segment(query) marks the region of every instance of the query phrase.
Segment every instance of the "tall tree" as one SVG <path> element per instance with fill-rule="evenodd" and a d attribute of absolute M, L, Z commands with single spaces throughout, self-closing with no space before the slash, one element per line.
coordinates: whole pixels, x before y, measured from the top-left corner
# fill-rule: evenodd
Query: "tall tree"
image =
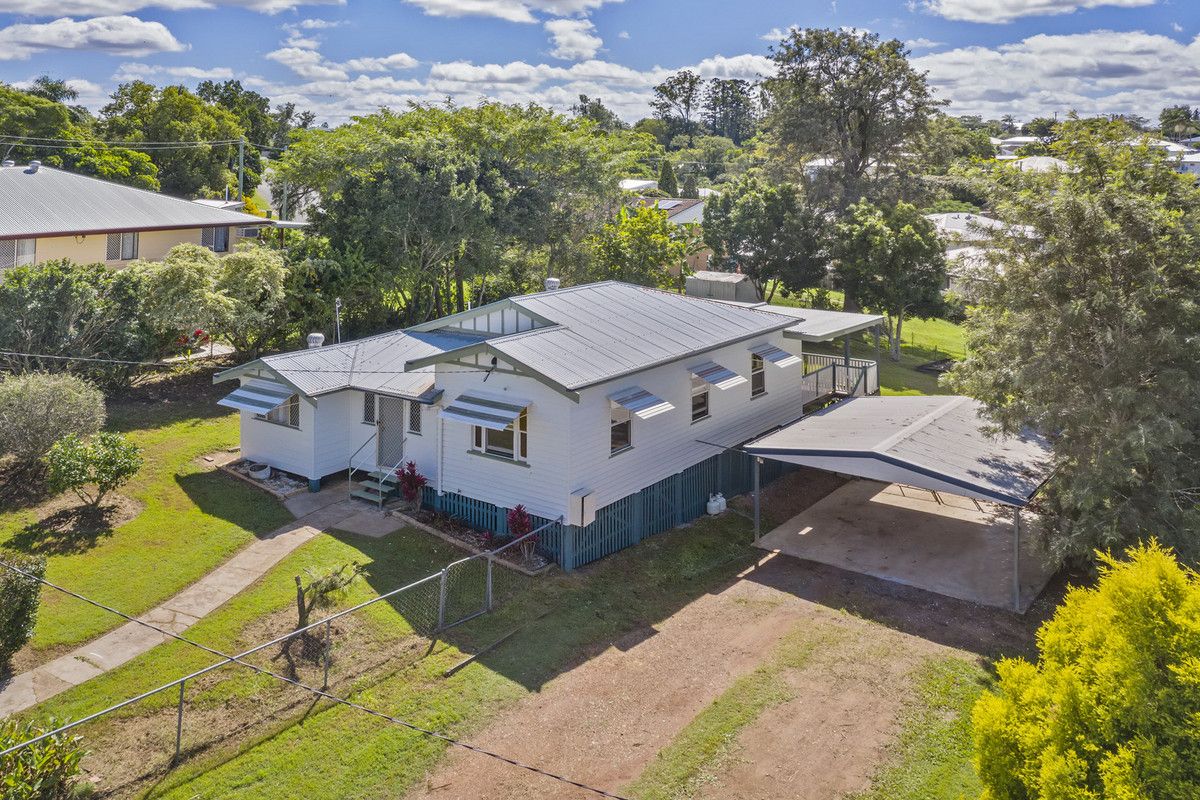
<path fill-rule="evenodd" d="M 834 159 L 838 186 L 835 201 L 843 210 L 862 196 L 870 173 L 897 163 L 909 141 L 923 133 L 938 103 L 932 96 L 923 73 L 916 71 L 907 60 L 908 52 L 899 40 L 884 41 L 876 34 L 843 29 L 792 29 L 773 51 L 776 74 L 764 82 L 771 130 L 786 152 L 780 156 L 795 164 L 805 156 L 825 156 Z"/>
<path fill-rule="evenodd" d="M 699 199 L 699 191 L 695 172 L 688 172 L 685 176 L 680 191 L 680 197 L 688 199 Z"/>
<path fill-rule="evenodd" d="M 570 107 L 571 112 L 577 117 L 592 121 L 601 131 L 610 132 L 624 129 L 628 127 L 615 112 L 605 106 L 600 97 L 592 98 L 585 94 L 580 94 L 578 102 Z"/>
<path fill-rule="evenodd" d="M 673 167 L 670 160 L 664 158 L 661 162 L 658 178 L 658 188 L 669 197 L 674 197 L 678 196 L 678 181 Z"/>
<path fill-rule="evenodd" d="M 790 184 L 766 184 L 752 179 L 738 183 L 706 202 L 703 229 L 704 241 L 713 251 L 713 263 L 721 269 L 742 272 L 750 278 L 760 296 L 769 302 L 780 287 L 796 292 L 815 286 L 825 277 L 828 265 L 827 225 L 824 213 L 805 202 L 798 188 Z"/>
<path fill-rule="evenodd" d="M 884 330 L 888 340 L 891 360 L 899 361 L 904 319 L 913 316 L 927 318 L 938 313 L 942 307 L 941 293 L 946 273 L 944 245 L 937 235 L 934 225 L 913 205 L 901 202 L 886 210 L 863 200 L 850 208 L 845 220 L 839 224 L 833 247 L 836 279 L 843 288 L 851 287 L 866 307 L 885 315 Z"/>
<path fill-rule="evenodd" d="M 1025 136 L 1034 136 L 1047 141 L 1053 137 L 1058 123 L 1055 119 L 1046 117 L 1038 117 L 1030 120 L 1022 126 L 1022 131 Z"/>
<path fill-rule="evenodd" d="M 695 133 L 695 115 L 701 105 L 703 82 L 699 75 L 689 70 L 682 70 L 668 77 L 665 81 L 653 88 L 655 98 L 650 103 L 658 117 L 674 128 L 671 135 L 682 134 L 688 137 L 690 147 Z"/>
<path fill-rule="evenodd" d="M 633 210 L 622 208 L 615 221 L 606 224 L 591 239 L 594 255 L 594 264 L 591 277 L 598 280 L 618 280 L 636 284 L 668 289 L 677 282 L 671 268 L 679 267 L 687 254 L 686 237 L 668 221 L 666 212 L 652 206 L 646 206 Z"/>
<path fill-rule="evenodd" d="M 65 80 L 52 78 L 48 75 L 41 75 L 35 79 L 27 91 L 31 95 L 49 100 L 52 102 L 64 104 L 68 101 L 72 101 L 78 99 L 78 92 L 69 86 Z"/>
<path fill-rule="evenodd" d="M 999 168 L 985 178 L 1000 218 L 1028 226 L 1029 235 L 1014 231 L 995 240 L 996 261 L 1004 267 L 981 287 L 981 306 L 968 318 L 968 358 L 951 373 L 953 388 L 984 401 L 992 418 L 1006 431 L 1030 426 L 1053 437 L 1052 476 L 1044 496 L 1057 552 L 1088 557 L 1093 551 L 1156 535 L 1192 561 L 1200 555 L 1195 512 L 1200 484 L 1200 362 L 1196 357 L 1195 332 L 1200 330 L 1200 260 L 1196 259 L 1200 224 L 1200 194 L 1190 177 L 1177 174 L 1172 162 L 1154 147 L 1127 145 L 1131 131 L 1119 122 L 1072 120 L 1061 124 L 1053 153 L 1069 163 L 1072 169 L 1039 174 Z"/>
<path fill-rule="evenodd" d="M 710 131 L 716 135 L 726 137 L 739 145 L 754 134 L 758 120 L 757 85 L 742 79 L 711 79 L 706 86 L 703 101 L 703 119 Z"/>
<path fill-rule="evenodd" d="M 1194 136 L 1200 131 L 1200 109 L 1193 109 L 1185 104 L 1164 108 L 1159 117 L 1160 131 L 1162 136 L 1176 141 Z"/>
<path fill-rule="evenodd" d="M 244 192 L 246 196 L 252 195 L 259 184 L 264 170 L 264 160 L 260 145 L 272 146 L 280 120 L 270 112 L 270 99 L 252 90 L 245 89 L 239 80 L 227 80 L 221 83 L 206 80 L 198 84 L 196 93 L 199 98 L 208 104 L 230 111 L 237 119 L 247 143 L 244 152 Z M 229 166 L 231 172 L 238 168 L 236 151 L 232 151 Z"/>

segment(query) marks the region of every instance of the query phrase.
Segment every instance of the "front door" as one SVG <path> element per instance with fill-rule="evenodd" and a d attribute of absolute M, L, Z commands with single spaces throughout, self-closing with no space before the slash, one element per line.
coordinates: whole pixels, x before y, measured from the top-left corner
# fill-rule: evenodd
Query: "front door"
<path fill-rule="evenodd" d="M 378 398 L 377 421 L 378 432 L 377 443 L 377 460 L 381 469 L 388 470 L 397 467 L 404 459 L 405 416 L 406 400 L 389 396 L 381 395 Z"/>

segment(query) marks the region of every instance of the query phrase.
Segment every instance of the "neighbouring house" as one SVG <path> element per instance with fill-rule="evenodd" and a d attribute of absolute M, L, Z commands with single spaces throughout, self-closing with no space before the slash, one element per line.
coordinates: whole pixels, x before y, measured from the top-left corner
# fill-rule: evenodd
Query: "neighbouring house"
<path fill-rule="evenodd" d="M 999 269 L 987 256 L 987 250 L 991 237 L 1002 232 L 1032 235 L 1034 230 L 1027 226 L 1013 225 L 993 218 L 971 213 L 953 212 L 926 215 L 946 245 L 947 275 L 943 290 L 953 292 L 967 299 L 973 299 L 977 296 L 979 284 L 988 281 L 992 271 Z"/>
<path fill-rule="evenodd" d="M 40 165 L 35 161 L 21 167 L 9 161 L 0 165 L 0 272 L 14 266 L 64 258 L 79 263 L 103 263 L 116 268 L 136 259 L 160 260 L 171 247 L 184 242 L 200 244 L 220 253 L 230 250 L 240 237 L 255 235 L 271 221 L 227 207 L 230 201 L 190 201 Z"/>
<path fill-rule="evenodd" d="M 1052 172 L 1073 171 L 1070 165 L 1064 160 L 1050 156 L 1027 156 L 1007 162 L 1019 171 L 1043 173 Z"/>
<path fill-rule="evenodd" d="M 703 270 L 699 270 L 686 277 L 685 290 L 686 294 L 691 296 L 730 301 L 753 302 L 761 300 L 755 287 L 747 275 L 739 273 Z"/>
<path fill-rule="evenodd" d="M 1178 171 L 1182 173 L 1200 177 L 1200 153 L 1192 153 L 1194 154 L 1185 155 L 1180 158 L 1178 164 Z"/>
<path fill-rule="evenodd" d="M 1014 155 L 1022 148 L 1030 145 L 1042 143 L 1044 140 L 1035 136 L 1018 135 L 1004 138 L 996 146 L 1000 155 Z"/>
<path fill-rule="evenodd" d="M 697 198 L 666 198 L 638 197 L 635 203 L 636 207 L 654 207 L 666 212 L 668 221 L 675 225 L 692 224 L 702 224 L 705 200 Z"/>
<path fill-rule="evenodd" d="M 656 180 L 648 179 L 637 179 L 629 178 L 618 181 L 618 188 L 622 191 L 639 193 L 658 189 L 658 184 Z"/>
<path fill-rule="evenodd" d="M 701 515 L 711 492 L 733 495 L 750 489 L 751 459 L 732 447 L 802 417 L 807 406 L 835 396 L 878 392 L 876 363 L 842 356 L 804 354 L 803 345 L 879 326 L 880 316 L 714 301 L 615 282 L 604 282 L 510 298 L 409 328 L 354 341 L 263 357 L 218 374 L 214 381 L 239 380 L 241 385 L 219 403 L 239 410 L 242 457 L 306 478 L 314 490 L 329 476 L 348 475 L 355 495 L 379 503 L 395 489 L 394 470 L 411 460 L 429 480 L 424 504 L 467 519 L 478 527 L 504 533 L 506 511 L 521 503 L 541 522 L 560 520 L 541 542 L 566 569 L 583 564 Z"/>

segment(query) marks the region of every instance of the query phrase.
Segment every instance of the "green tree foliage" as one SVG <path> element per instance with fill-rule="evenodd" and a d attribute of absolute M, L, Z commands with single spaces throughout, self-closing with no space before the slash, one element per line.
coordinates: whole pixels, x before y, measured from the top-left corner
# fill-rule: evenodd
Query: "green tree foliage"
<path fill-rule="evenodd" d="M 56 493 L 70 490 L 82 501 L 93 507 L 98 507 L 106 496 L 129 481 L 141 468 L 143 461 L 140 449 L 135 444 L 119 434 L 108 432 L 101 432 L 86 438 L 71 433 L 58 440 L 45 456 L 49 486 Z"/>
<path fill-rule="evenodd" d="M 654 87 L 654 98 L 651 102 L 651 106 L 658 118 L 667 124 L 671 137 L 682 134 L 688 137 L 689 147 L 696 130 L 696 117 L 703 101 L 703 82 L 699 75 L 690 70 L 682 70 L 671 75 L 661 83 Z"/>
<path fill-rule="evenodd" d="M 70 734 L 57 734 L 15 752 L 0 757 L 0 795 L 7 800 L 68 800 L 80 796 L 78 781 L 81 761 L 85 753 L 81 746 L 81 738 Z M 51 718 L 44 729 L 33 722 L 10 719 L 0 720 L 0 751 L 37 737 L 60 724 Z"/>
<path fill-rule="evenodd" d="M 705 204 L 704 241 L 713 251 L 713 262 L 718 268 L 731 271 L 738 269 L 750 278 L 760 296 L 770 302 L 779 287 L 798 292 L 815 286 L 825 277 L 828 264 L 827 224 L 822 212 L 805 202 L 799 189 L 791 184 L 767 184 L 751 179 L 727 188 L 721 196 L 709 198 Z"/>
<path fill-rule="evenodd" d="M 219 332 L 241 353 L 257 357 L 261 350 L 282 333 L 287 323 L 287 270 L 282 254 L 263 245 L 243 245 L 237 250 L 222 257 L 214 289 L 225 297 L 225 320 Z"/>
<path fill-rule="evenodd" d="M 680 197 L 688 199 L 699 199 L 699 190 L 695 172 L 689 172 L 685 175 L 683 183 L 680 189 Z"/>
<path fill-rule="evenodd" d="M 37 581 L 45 575 L 46 562 L 44 557 L 25 554 L 0 548 L 0 561 L 28 574 L 22 575 L 0 565 L 0 671 L 4 670 L 13 656 L 27 643 L 33 632 L 39 605 L 41 584 Z M 0 788 L 4 784 L 0 777 Z"/>
<path fill-rule="evenodd" d="M 668 197 L 677 197 L 679 188 L 674 168 L 669 160 L 663 159 L 661 163 L 658 178 L 658 188 Z"/>
<path fill-rule="evenodd" d="M 211 334 L 224 331 L 229 309 L 229 298 L 219 291 L 217 284 L 221 271 L 221 262 L 218 256 L 208 249 L 197 244 L 183 243 L 171 248 L 162 262 L 136 262 L 129 268 L 142 276 L 146 293 L 143 303 L 143 311 L 147 326 L 154 331 L 159 341 L 165 344 L 199 329 Z"/>
<path fill-rule="evenodd" d="M 888 339 L 891 360 L 899 361 L 904 321 L 908 317 L 928 318 L 937 314 L 942 308 L 940 293 L 945 281 L 946 269 L 943 242 L 939 239 L 933 224 L 913 205 L 902 202 L 884 210 L 864 200 L 851 207 L 844 221 L 839 223 L 832 250 L 836 263 L 834 275 L 843 288 L 851 287 L 864 306 L 885 315 L 884 331 Z"/>
<path fill-rule="evenodd" d="M 181 86 L 156 87 L 142 80 L 119 85 L 108 104 L 102 109 L 99 130 L 110 140 L 172 142 L 237 141 L 244 133 L 235 112 L 206 102 Z M 236 159 L 236 143 L 153 150 L 150 157 L 158 169 L 158 178 L 162 192 L 190 197 L 221 194 L 227 187 L 236 187 L 236 177 L 230 168 L 231 159 Z M 247 183 L 246 191 L 252 192 L 256 184 Z"/>
<path fill-rule="evenodd" d="M 759 104 L 756 85 L 743 79 L 711 79 L 704 89 L 702 113 L 705 125 L 713 134 L 727 138 L 738 145 L 755 134 L 759 115 Z"/>
<path fill-rule="evenodd" d="M 1200 575 L 1180 567 L 1170 552 L 1153 543 L 1130 550 L 1125 561 L 1101 555 L 1101 578 L 1094 588 L 1072 588 L 1055 614 L 1038 632 L 1039 659 L 1035 665 L 1018 658 L 999 662 L 997 690 L 980 698 L 973 712 L 976 766 L 984 786 L 983 800 L 1134 800 L 1189 800 L 1200 795 L 1200 743 L 1196 730 L 1200 707 Z"/>
<path fill-rule="evenodd" d="M 918 140 L 915 156 L 916 165 L 924 174 L 945 175 L 954 165 L 976 159 L 989 159 L 995 157 L 995 149 L 991 143 L 989 133 L 984 130 L 970 130 L 958 120 L 945 114 L 937 113 L 930 118 L 928 127 Z"/>
<path fill-rule="evenodd" d="M 75 376 L 64 374 L 29 373 L 20 375 L 10 375 L 0 378 L 0 455 L 12 455 L 22 467 L 36 466 L 59 438 L 70 434 L 88 436 L 100 430 L 106 417 L 103 395 L 95 386 Z"/>
<path fill-rule="evenodd" d="M 696 136 L 691 147 L 686 147 L 684 142 L 678 141 L 671 143 L 680 145 L 673 148 L 672 159 L 673 163 L 682 165 L 686 163 L 689 171 L 698 171 L 714 183 L 726 180 L 733 161 L 742 153 L 731 139 L 721 136 L 706 136 Z"/>
<path fill-rule="evenodd" d="M 1027 136 L 1034 136 L 1044 140 L 1048 141 L 1054 137 L 1058 122 L 1052 118 L 1041 117 L 1031 119 L 1022 126 L 1022 133 Z"/>
<path fill-rule="evenodd" d="M 239 80 L 229 80 L 219 83 L 207 79 L 198 84 L 196 94 L 201 100 L 213 107 L 225 109 L 234 115 L 248 143 L 244 150 L 244 196 L 251 196 L 260 183 L 264 168 L 263 154 L 256 145 L 273 145 L 281 119 L 271 112 L 269 98 L 251 90 L 245 89 Z M 228 165 L 231 172 L 237 169 L 237 150 L 231 150 Z"/>
<path fill-rule="evenodd" d="M 601 98 L 592 98 L 585 94 L 580 93 L 578 103 L 572 105 L 570 110 L 576 117 L 588 120 L 595 124 L 599 130 L 609 133 L 625 129 L 628 127 L 617 114 L 603 104 Z"/>
<path fill-rule="evenodd" d="M 111 270 L 100 264 L 80 265 L 67 261 L 50 261 L 32 265 L 25 265 L 8 270 L 0 284 L 0 348 L 11 352 L 138 361 L 156 357 L 160 352 L 154 336 L 143 320 L 142 305 L 146 292 L 141 273 L 135 270 Z M 137 373 L 128 365 L 49 358 L 0 356 L 0 364 L 13 371 L 72 371 L 104 385 L 123 385 Z"/>
<path fill-rule="evenodd" d="M 668 220 L 666 212 L 651 206 L 645 206 L 635 210 L 621 209 L 615 221 L 606 224 L 590 240 L 595 255 L 591 277 L 596 280 L 616 280 L 659 288 L 669 288 L 677 284 L 678 279 L 670 270 L 682 263 L 687 251 L 687 245 L 680 233 Z"/>
<path fill-rule="evenodd" d="M 643 118 L 633 125 L 633 131 L 651 136 L 664 148 L 670 143 L 672 136 L 670 127 L 664 120 L 656 118 Z"/>
<path fill-rule="evenodd" d="M 297 592 L 297 607 L 298 619 L 297 630 L 309 626 L 312 612 L 319 609 L 332 607 L 339 598 L 343 596 L 355 579 L 364 572 L 365 567 L 356 561 L 333 569 L 318 572 L 311 570 L 306 571 L 307 582 L 300 575 L 294 576 Z"/>
<path fill-rule="evenodd" d="M 1196 246 L 1200 223 L 1200 192 L 1189 177 L 1178 175 L 1169 159 L 1153 147 L 1126 145 L 1130 130 L 1117 122 L 1071 121 L 1061 125 L 1054 153 L 1072 166 L 1072 171 L 1028 174 L 1001 166 L 985 176 L 1000 219 L 1029 226 L 1032 235 L 1009 234 L 993 241 L 996 262 L 1004 268 L 980 289 L 980 306 L 967 322 L 968 358 L 952 374 L 952 387 L 983 401 L 997 424 L 1009 431 L 1028 426 L 1053 434 L 1053 476 L 1044 495 L 1054 528 L 1051 542 L 1060 553 L 1085 556 L 1098 547 L 1112 547 L 1156 534 L 1190 560 L 1200 556 L 1195 530 L 1196 487 L 1200 485 L 1200 366 L 1191 332 L 1200 330 L 1200 269 Z"/>
<path fill-rule="evenodd" d="M 1160 132 L 1163 137 L 1176 141 L 1195 136 L 1200 133 L 1200 109 L 1195 109 L 1186 105 L 1179 105 L 1164 108 L 1159 117 Z"/>
<path fill-rule="evenodd" d="M 923 74 L 911 67 L 903 44 L 897 40 L 882 41 L 878 35 L 851 30 L 793 29 L 772 53 L 777 73 L 763 83 L 769 112 L 768 123 L 781 149 L 776 158 L 795 165 L 814 155 L 833 158 L 837 165 L 833 197 L 839 208 L 845 208 L 865 194 L 867 180 L 890 165 L 897 165 L 907 144 L 922 135 L 939 102 L 934 100 Z"/>
<path fill-rule="evenodd" d="M 47 148 L 26 144 L 3 148 L 7 158 L 22 162 L 37 159 L 47 165 L 151 190 L 158 190 L 157 168 L 146 154 L 124 148 L 108 146 L 98 141 L 98 133 L 92 130 L 86 116 L 45 95 L 60 93 L 56 87 L 45 85 L 41 94 L 20 91 L 0 83 L 0 136 L 17 136 L 67 140 L 79 143 L 75 146 Z"/>

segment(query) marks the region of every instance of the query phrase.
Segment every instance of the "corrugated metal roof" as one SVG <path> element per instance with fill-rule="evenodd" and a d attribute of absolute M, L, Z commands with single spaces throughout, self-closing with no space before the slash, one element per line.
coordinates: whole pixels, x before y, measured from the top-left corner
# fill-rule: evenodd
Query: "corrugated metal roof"
<path fill-rule="evenodd" d="M 783 329 L 793 322 L 789 319 L 766 311 L 615 282 L 604 282 L 513 298 L 512 303 L 551 321 L 553 325 L 528 332 L 491 339 L 488 344 L 493 351 L 538 372 L 567 389 L 575 390 L 757 335 Z"/>
<path fill-rule="evenodd" d="M 747 275 L 740 273 L 701 270 L 697 270 L 687 277 L 699 280 L 727 283 L 738 283 L 750 280 Z"/>
<path fill-rule="evenodd" d="M 762 302 L 750 302 L 719 300 L 717 302 L 769 312 L 793 318 L 794 324 L 786 329 L 786 336 L 810 342 L 825 342 L 847 334 L 871 328 L 882 323 L 883 317 L 879 315 L 773 305 Z"/>
<path fill-rule="evenodd" d="M 25 166 L 0 167 L 0 238 L 10 238 L 102 232 L 224 226 L 245 226 L 270 224 L 262 218 L 43 166 L 32 172 Z"/>
<path fill-rule="evenodd" d="M 814 465 L 824 457 L 886 464 L 895 472 L 892 481 L 931 488 L 930 483 L 955 485 L 965 494 L 1016 506 L 1024 506 L 1048 477 L 1051 450 L 1047 440 L 1030 432 L 1010 437 L 989 437 L 979 401 L 964 397 L 928 396 L 895 396 L 887 397 L 860 397 L 846 400 L 743 446 L 748 453 L 796 463 Z M 878 469 L 863 470 L 877 479 Z"/>

